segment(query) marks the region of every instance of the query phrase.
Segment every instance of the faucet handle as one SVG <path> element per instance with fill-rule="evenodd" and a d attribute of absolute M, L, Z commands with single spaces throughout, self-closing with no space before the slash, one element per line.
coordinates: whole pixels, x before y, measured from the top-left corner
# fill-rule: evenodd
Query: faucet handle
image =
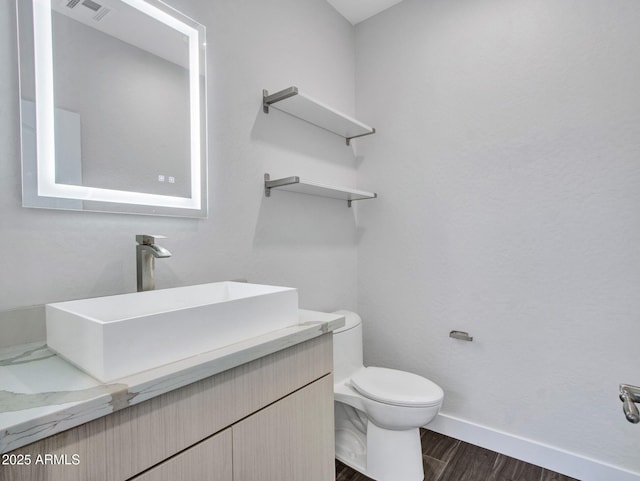
<path fill-rule="evenodd" d="M 160 235 L 155 235 L 143 234 L 141 235 L 136 235 L 136 240 L 139 244 L 148 245 L 152 245 L 154 244 L 156 239 L 165 239 L 168 237 Z"/>

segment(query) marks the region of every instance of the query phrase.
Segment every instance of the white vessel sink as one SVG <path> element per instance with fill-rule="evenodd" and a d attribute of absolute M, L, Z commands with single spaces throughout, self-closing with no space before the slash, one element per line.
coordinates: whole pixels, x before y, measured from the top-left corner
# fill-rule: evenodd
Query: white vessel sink
<path fill-rule="evenodd" d="M 46 305 L 47 343 L 50 349 L 102 382 L 106 382 L 205 352 L 286 327 L 298 324 L 298 296 L 297 289 L 235 282 L 214 283 L 57 303 Z"/>

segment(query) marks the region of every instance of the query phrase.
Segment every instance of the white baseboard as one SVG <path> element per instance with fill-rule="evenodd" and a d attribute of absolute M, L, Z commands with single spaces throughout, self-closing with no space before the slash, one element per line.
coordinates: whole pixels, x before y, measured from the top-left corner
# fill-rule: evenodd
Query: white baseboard
<path fill-rule="evenodd" d="M 448 415 L 441 413 L 426 427 L 430 430 L 509 456 L 582 481 L 640 481 L 640 474 L 610 465 L 547 445 L 499 431 Z"/>

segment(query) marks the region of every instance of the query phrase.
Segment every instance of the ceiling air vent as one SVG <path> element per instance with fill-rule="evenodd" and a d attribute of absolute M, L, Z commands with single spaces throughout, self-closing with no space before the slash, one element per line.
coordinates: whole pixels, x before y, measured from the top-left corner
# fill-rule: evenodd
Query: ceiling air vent
<path fill-rule="evenodd" d="M 98 12 L 102 6 L 102 5 L 99 4 L 91 0 L 83 0 L 82 5 L 96 12 Z"/>
<path fill-rule="evenodd" d="M 73 13 L 68 16 L 81 22 L 88 23 L 91 19 L 95 22 L 99 22 L 104 19 L 107 15 L 113 11 L 113 10 L 93 0 L 58 0 L 59 4 L 64 4 L 68 9 L 73 9 Z M 79 5 L 83 5 L 87 10 L 74 8 Z"/>

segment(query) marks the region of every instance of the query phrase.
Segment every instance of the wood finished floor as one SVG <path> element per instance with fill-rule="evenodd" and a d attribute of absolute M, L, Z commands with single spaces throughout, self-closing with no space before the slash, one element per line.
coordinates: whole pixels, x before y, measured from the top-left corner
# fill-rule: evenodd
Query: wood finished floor
<path fill-rule="evenodd" d="M 580 481 L 569 477 L 461 441 L 430 431 L 422 429 L 421 435 L 425 476 L 424 481 Z M 336 460 L 336 481 L 370 481 L 372 480 Z"/>

